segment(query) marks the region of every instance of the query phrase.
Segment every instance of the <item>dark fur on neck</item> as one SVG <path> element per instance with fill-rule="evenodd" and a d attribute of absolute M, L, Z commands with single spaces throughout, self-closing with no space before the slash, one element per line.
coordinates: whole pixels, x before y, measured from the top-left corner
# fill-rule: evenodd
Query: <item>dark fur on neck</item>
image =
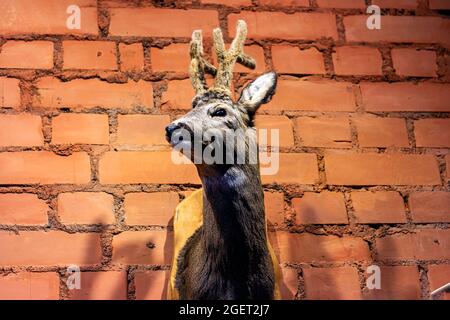
<path fill-rule="evenodd" d="M 258 165 L 219 165 L 205 167 L 199 166 L 198 169 L 204 189 L 203 198 L 203 225 L 188 241 L 179 256 L 176 286 L 180 293 L 180 299 L 272 299 L 274 291 L 274 274 L 273 267 L 267 246 L 264 211 L 263 192 L 260 180 Z"/>

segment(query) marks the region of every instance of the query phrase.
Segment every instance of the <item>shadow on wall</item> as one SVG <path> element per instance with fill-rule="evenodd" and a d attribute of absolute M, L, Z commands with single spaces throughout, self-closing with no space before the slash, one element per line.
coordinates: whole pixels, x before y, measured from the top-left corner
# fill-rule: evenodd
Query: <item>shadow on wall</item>
<path fill-rule="evenodd" d="M 412 234 L 389 234 L 377 239 L 374 245 L 378 255 L 370 256 L 369 249 L 363 239 L 350 235 L 324 235 L 321 227 L 314 232 L 308 229 L 296 228 L 302 233 L 293 233 L 286 231 L 268 231 L 268 237 L 281 267 L 282 277 L 279 285 L 283 300 L 295 299 L 421 299 L 421 286 L 418 265 L 394 265 L 391 260 L 408 259 L 409 253 L 401 252 L 398 247 L 399 237 L 403 241 L 413 241 Z M 173 243 L 173 228 L 162 229 L 158 227 L 152 228 L 133 227 L 130 231 L 117 232 L 111 225 L 101 225 L 99 232 L 102 244 L 102 263 L 92 265 L 99 243 L 97 238 L 89 238 L 91 242 L 84 244 L 83 257 L 77 260 L 85 262 L 86 266 L 81 263 L 81 288 L 69 290 L 64 280 L 61 284 L 61 296 L 65 299 L 99 299 L 116 300 L 120 299 L 157 300 L 166 299 L 170 274 L 169 268 L 172 261 Z M 369 289 L 365 287 L 365 280 L 369 274 L 365 274 L 365 268 L 371 264 L 379 265 L 381 269 L 381 289 Z M 307 208 L 308 220 L 319 221 L 319 217 L 325 213 L 319 208 Z M 269 230 L 280 227 L 268 220 Z M 173 225 L 173 216 L 167 224 Z"/>
<path fill-rule="evenodd" d="M 410 242 L 416 239 L 407 234 L 385 235 L 374 242 L 375 249 L 370 249 L 363 239 L 350 235 L 337 236 L 333 235 L 318 235 L 307 232 L 299 233 L 277 232 L 270 232 L 269 234 L 272 245 L 281 264 L 299 268 L 299 291 L 297 296 L 302 299 L 327 300 L 352 300 L 356 299 L 379 300 L 392 300 L 399 299 L 414 300 L 421 299 L 421 276 L 417 265 L 400 265 L 394 260 L 403 259 L 408 259 L 408 253 L 402 252 L 398 246 L 399 240 Z M 366 268 L 371 265 L 380 267 L 378 275 L 380 287 L 374 287 L 368 288 L 366 282 L 368 278 L 375 275 L 372 271 L 368 272 Z M 320 221 L 319 216 L 326 213 L 317 208 L 304 208 L 309 221 Z M 293 287 L 292 278 L 288 276 L 284 278 L 283 289 L 292 291 Z M 377 254 L 372 252 L 376 250 Z M 433 242 L 432 238 L 429 242 Z"/>
<path fill-rule="evenodd" d="M 337 236 L 329 235 L 317 235 L 309 232 L 295 233 L 290 233 L 287 231 L 269 233 L 270 240 L 280 264 L 287 267 L 282 268 L 284 278 L 281 288 L 284 293 L 284 298 L 288 295 L 294 295 L 298 299 L 321 300 L 333 300 L 362 299 L 358 272 L 356 267 L 346 266 L 341 264 L 345 261 L 335 261 L 336 257 L 344 256 L 347 249 L 342 247 L 343 245 Z M 309 221 L 320 221 L 321 212 L 315 208 L 305 206 L 303 214 L 307 214 Z M 332 263 L 341 265 L 336 267 L 328 267 Z"/>
<path fill-rule="evenodd" d="M 61 290 L 63 298 L 77 300 L 123 300 L 127 299 L 146 300 L 165 300 L 167 295 L 167 291 L 170 272 L 168 269 L 172 259 L 173 241 L 173 232 L 169 230 L 162 230 L 157 232 L 165 232 L 165 239 L 162 259 L 165 264 L 157 265 L 153 265 L 141 263 L 137 260 L 152 260 L 147 258 L 151 250 L 156 250 L 156 246 L 149 235 L 147 242 L 146 237 L 131 241 L 128 241 L 120 246 L 119 252 L 115 252 L 109 240 L 112 236 L 107 226 L 102 226 L 100 233 L 102 236 L 102 241 L 103 259 L 102 264 L 94 265 L 81 266 L 81 278 L 80 289 L 68 289 L 66 282 L 67 276 L 64 275 Z M 91 253 L 93 248 L 98 245 L 97 241 L 86 244 L 85 257 L 80 261 L 88 261 L 92 260 Z M 120 262 L 114 262 L 115 254 L 120 254 Z M 171 219 L 169 224 L 171 224 L 173 219 Z"/>

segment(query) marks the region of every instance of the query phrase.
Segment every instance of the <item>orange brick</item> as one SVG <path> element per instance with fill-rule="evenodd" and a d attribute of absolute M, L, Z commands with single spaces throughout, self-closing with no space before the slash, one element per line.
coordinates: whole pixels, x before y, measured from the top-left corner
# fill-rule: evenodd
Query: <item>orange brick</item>
<path fill-rule="evenodd" d="M 19 84 L 19 80 L 12 78 L 0 77 L 0 108 L 18 108 L 21 104 L 21 94 Z"/>
<path fill-rule="evenodd" d="M 329 13 L 299 13 L 287 14 L 279 12 L 263 12 L 243 11 L 238 14 L 229 14 L 228 19 L 229 32 L 233 37 L 235 33 L 235 28 L 237 20 L 241 19 L 245 20 L 248 26 L 248 34 L 249 38 L 261 39 L 263 38 L 298 39 L 312 40 L 326 37 L 327 38 L 337 39 L 336 19 L 334 15 Z M 275 24 L 278 28 L 272 28 Z"/>
<path fill-rule="evenodd" d="M 450 105 L 446 102 L 450 100 L 450 85 L 434 83 L 422 83 L 418 84 L 408 83 L 360 83 L 363 99 L 363 103 L 367 111 L 387 111 L 391 112 L 400 111 L 407 111 L 416 112 L 420 111 L 431 112 L 441 112 L 450 111 Z"/>
<path fill-rule="evenodd" d="M 437 75 L 436 53 L 434 51 L 424 50 L 419 50 L 407 48 L 399 48 L 397 49 L 392 49 L 391 55 L 392 53 L 393 65 L 397 74 L 401 76 L 413 76 L 432 77 L 436 77 Z"/>
<path fill-rule="evenodd" d="M 63 113 L 52 119 L 52 143 L 57 144 L 109 144 L 109 129 L 108 114 L 87 114 Z"/>
<path fill-rule="evenodd" d="M 59 156 L 51 152 L 43 151 L 28 151 L 24 152 L 6 152 L 0 153 L 0 166 L 2 169 L 0 172 L 0 184 L 44 184 L 63 183 L 84 184 L 89 182 L 90 178 L 90 163 L 89 156 L 84 152 L 78 152 L 68 156 Z"/>
<path fill-rule="evenodd" d="M 3 275 L 0 275 L 0 300 L 55 300 L 59 299 L 59 277 L 57 273 L 53 272 L 22 272 L 18 273 L 11 273 Z"/>
<path fill-rule="evenodd" d="M 372 153 L 334 154 L 325 155 L 325 169 L 328 184 L 337 185 L 435 185 L 440 184 L 440 177 L 436 159 L 431 155 L 399 154 L 376 154 Z"/>
<path fill-rule="evenodd" d="M 172 247 L 173 237 L 172 233 L 165 230 L 155 230 L 153 231 L 126 231 L 114 236 L 113 239 L 113 245 L 112 262 L 116 264 L 123 264 L 156 265 L 170 264 L 172 257 Z"/>
<path fill-rule="evenodd" d="M 309 0 L 259 0 L 260 5 L 275 6 L 287 7 L 290 6 L 296 6 L 309 7 Z"/>
<path fill-rule="evenodd" d="M 388 235 L 381 238 L 376 238 L 376 246 L 379 259 L 384 260 L 427 260 L 450 259 L 450 230 L 446 229 L 423 229 L 421 230 L 417 230 L 413 233 Z"/>
<path fill-rule="evenodd" d="M 109 29 L 110 35 L 121 36 L 167 37 L 191 37 L 192 30 L 201 29 L 206 37 L 211 37 L 212 29 L 219 25 L 218 16 L 218 12 L 214 10 L 192 10 L 148 8 L 138 7 L 140 8 L 114 8 L 110 9 L 111 20 Z M 130 25 L 130 17 L 132 17 L 133 23 Z"/>
<path fill-rule="evenodd" d="M 195 95 L 195 93 L 190 80 L 174 80 L 169 82 L 166 91 L 162 93 L 162 99 L 161 101 L 163 109 L 169 108 L 170 109 L 179 109 L 188 110 L 192 108 L 192 100 Z"/>
<path fill-rule="evenodd" d="M 34 225 L 40 225 L 47 224 L 48 221 L 47 216 L 48 207 L 44 200 L 39 199 L 36 194 L 18 193 L 2 193 L 0 196 L 0 224 Z"/>
<path fill-rule="evenodd" d="M 100 237 L 98 233 L 81 233 L 71 234 L 60 231 L 50 231 L 46 232 L 40 231 L 22 231 L 18 234 L 6 231 L 0 231 L 0 265 L 5 266 L 50 266 L 57 265 L 61 266 L 66 265 L 75 264 L 79 266 L 95 264 L 101 262 L 101 258 Z"/>
<path fill-rule="evenodd" d="M 381 289 L 368 289 L 364 294 L 364 299 L 387 300 L 417 300 L 421 298 L 421 288 L 419 280 L 420 278 L 417 266 L 384 266 L 380 267 L 381 285 Z M 372 274 L 366 274 L 369 276 Z"/>
<path fill-rule="evenodd" d="M 414 122 L 414 130 L 416 141 L 416 147 L 450 147 L 450 119 L 421 119 Z"/>
<path fill-rule="evenodd" d="M 152 47 L 150 50 L 151 56 L 152 71 L 156 72 L 167 72 L 165 71 L 182 72 L 187 73 L 189 68 L 190 63 L 189 48 L 189 44 L 181 44 L 171 44 L 163 48 Z"/>
<path fill-rule="evenodd" d="M 277 183 L 308 184 L 315 184 L 319 178 L 318 173 L 317 158 L 315 154 L 305 153 L 279 153 L 279 162 L 278 171 L 273 175 L 262 175 L 262 183 L 265 184 Z M 271 163 L 272 168 L 276 169 L 276 164 Z M 268 165 L 261 163 L 261 167 L 267 167 Z M 274 157 L 273 162 L 277 160 Z"/>
<path fill-rule="evenodd" d="M 167 145 L 167 142 L 165 138 L 165 128 L 170 122 L 170 117 L 167 115 L 119 115 L 118 118 L 117 144 L 142 145 Z"/>
<path fill-rule="evenodd" d="M 85 34 L 98 35 L 97 10 L 97 2 L 93 0 L 35 0 L 31 2 L 27 0 L 2 0 L 0 4 L 0 10 L 3 14 L 0 23 L 0 34 L 6 35 L 17 34 Z M 80 9 L 81 22 L 80 29 L 69 29 L 67 26 L 67 20 L 69 16 L 66 9 L 71 5 L 77 5 Z"/>
<path fill-rule="evenodd" d="M 362 298 L 361 293 L 357 269 L 353 267 L 340 267 L 336 268 L 303 268 L 303 274 L 305 282 L 306 299 L 319 300 L 353 300 Z"/>
<path fill-rule="evenodd" d="M 29 42 L 23 41 L 8 41 L 1 47 L 0 58 L 0 68 L 19 68 L 42 69 L 49 69 L 53 68 L 53 43 L 49 41 L 33 41 Z"/>
<path fill-rule="evenodd" d="M 447 179 L 450 180 L 450 155 L 446 155 L 445 159 L 446 163 L 446 169 L 447 175 Z"/>
<path fill-rule="evenodd" d="M 44 77 L 37 82 L 38 94 L 34 100 L 34 105 L 38 107 L 57 108 L 67 107 L 72 108 L 93 108 L 97 107 L 112 108 L 119 108 L 128 109 L 139 106 L 140 107 L 153 108 L 153 92 L 151 82 L 141 81 L 135 82 L 130 80 L 125 84 L 110 83 L 96 79 L 77 79 L 70 81 L 62 82 L 55 78 L 51 77 Z"/>
<path fill-rule="evenodd" d="M 322 74 L 326 73 L 323 57 L 321 53 L 316 48 L 312 48 L 301 50 L 297 47 L 285 45 L 272 46 L 272 58 L 275 69 L 278 73 L 299 74 Z"/>
<path fill-rule="evenodd" d="M 302 146 L 313 147 L 344 148 L 351 148 L 351 134 L 348 118 L 322 118 L 300 117 L 295 120 L 297 136 L 300 138 Z"/>
<path fill-rule="evenodd" d="M 296 224 L 348 224 L 348 219 L 343 194 L 335 192 L 322 191 L 324 192 L 318 193 L 306 192 L 302 198 L 296 198 L 292 199 L 292 204 L 296 213 Z"/>
<path fill-rule="evenodd" d="M 403 199 L 399 193 L 394 191 L 362 191 L 360 192 L 352 192 L 351 195 L 354 211 L 354 213 L 357 223 L 373 224 L 380 223 L 406 223 L 406 219 Z"/>
<path fill-rule="evenodd" d="M 290 147 L 294 146 L 293 128 L 291 120 L 285 116 L 275 116 L 257 115 L 255 118 L 255 126 L 258 130 L 261 129 L 266 129 L 266 135 L 267 139 L 266 141 L 267 145 L 271 146 L 286 147 Z M 279 141 L 271 141 L 271 134 L 272 130 L 278 130 L 279 137 Z M 260 136 L 259 141 L 260 146 L 263 142 Z M 262 131 L 259 133 L 262 134 Z"/>
<path fill-rule="evenodd" d="M 65 224 L 115 224 L 114 209 L 114 199 L 112 195 L 102 192 L 75 192 L 73 193 L 63 193 L 58 195 L 58 214 L 62 223 Z"/>
<path fill-rule="evenodd" d="M 356 106 L 355 99 L 353 92 L 353 85 L 350 83 L 325 80 L 320 80 L 303 78 L 301 81 L 293 80 L 278 80 L 277 91 L 271 102 L 262 106 L 261 110 L 271 110 L 275 111 L 290 110 L 328 111 L 354 111 Z"/>
<path fill-rule="evenodd" d="M 137 271 L 135 274 L 135 294 L 137 300 L 166 300 L 167 294 L 167 285 L 170 273 L 169 271 L 165 271 L 161 270 L 155 271 Z"/>
<path fill-rule="evenodd" d="M 281 231 L 276 233 L 277 241 L 277 245 L 274 249 L 279 252 L 280 263 L 284 263 L 289 262 L 293 263 L 314 262 L 332 262 L 355 261 L 366 260 L 370 258 L 369 248 L 366 242 L 360 238 L 348 236 L 341 237 L 333 236 L 323 236 L 313 235 L 309 233 L 298 234 Z"/>
<path fill-rule="evenodd" d="M 119 46 L 121 71 L 142 71 L 144 67 L 144 54 L 143 47 L 141 43 L 136 43 L 128 45 L 126 44 L 120 43 Z"/>
<path fill-rule="evenodd" d="M 63 41 L 63 69 L 96 69 L 115 70 L 117 69 L 116 54 L 116 45 L 114 42 L 104 41 Z"/>
<path fill-rule="evenodd" d="M 382 8 L 388 8 L 407 9 L 413 9 L 417 8 L 417 0 L 372 0 L 372 4 L 377 5 Z"/>
<path fill-rule="evenodd" d="M 429 5 L 430 9 L 437 10 L 441 9 L 442 10 L 450 9 L 450 5 L 448 1 L 449 0 L 429 0 Z"/>
<path fill-rule="evenodd" d="M 373 48 L 358 46 L 344 46 L 342 47 L 336 47 L 335 51 L 332 55 L 335 73 L 339 75 L 382 75 L 382 60 L 380 50 Z"/>
<path fill-rule="evenodd" d="M 175 209 L 179 201 L 179 197 L 177 193 L 173 192 L 164 192 L 146 193 L 140 192 L 138 193 L 129 193 L 125 195 L 124 207 L 125 209 L 125 222 L 129 225 L 158 225 L 163 226 L 172 225 L 172 219 L 174 215 Z"/>
<path fill-rule="evenodd" d="M 281 279 L 280 288 L 281 298 L 284 300 L 292 300 L 297 294 L 299 285 L 298 274 L 298 270 L 294 269 L 281 268 L 281 274 L 282 278 Z"/>
<path fill-rule="evenodd" d="M 264 202 L 266 219 L 269 225 L 282 225 L 284 222 L 284 197 L 283 193 L 279 192 L 270 192 L 266 191 L 268 192 L 264 192 Z"/>
<path fill-rule="evenodd" d="M 450 192 L 438 191 L 432 192 L 415 192 L 410 195 L 409 199 L 410 211 L 414 222 L 450 222 Z"/>
<path fill-rule="evenodd" d="M 428 268 L 428 278 L 430 285 L 430 290 L 433 291 L 445 285 L 450 282 L 450 265 L 429 265 Z M 447 291 L 444 295 L 444 299 L 446 300 L 450 300 L 450 295 Z"/>
<path fill-rule="evenodd" d="M 404 119 L 396 118 L 382 118 L 366 116 L 363 116 L 351 119 L 357 128 L 359 145 L 362 147 L 409 147 L 409 142 L 407 132 L 406 123 Z"/>
<path fill-rule="evenodd" d="M 0 146 L 42 146 L 44 143 L 42 128 L 42 119 L 38 116 L 27 114 L 10 115 L 2 114 L 0 117 Z"/>
<path fill-rule="evenodd" d="M 74 300 L 127 300 L 127 273 L 124 271 L 99 271 L 97 272 L 81 272 L 80 277 L 80 289 L 75 289 L 69 290 L 69 299 Z"/>
<path fill-rule="evenodd" d="M 198 177 L 196 168 L 191 164 L 177 164 L 172 161 L 171 156 L 171 151 L 164 151 L 160 152 L 108 152 L 99 160 L 99 170 L 100 180 L 102 184 L 119 184 L 142 183 L 156 183 L 177 184 L 192 183 L 199 184 L 200 181 Z"/>
<path fill-rule="evenodd" d="M 34 194 L 26 194 L 7 193 L 3 194 L 0 194 L 0 224 L 34 225 L 45 225 L 48 221 L 47 212 L 49 208 L 45 201 L 40 199 Z"/>
<path fill-rule="evenodd" d="M 235 7 L 246 6 L 250 6 L 252 5 L 252 1 L 250 0 L 201 0 L 201 3 L 204 4 L 220 4 Z"/>
<path fill-rule="evenodd" d="M 352 42 L 371 42 L 369 43 L 384 41 L 398 43 L 441 43 L 445 45 L 450 44 L 448 37 L 448 31 L 450 27 L 450 22 L 443 18 L 437 17 L 403 16 L 383 16 L 381 29 L 374 31 L 367 28 L 366 23 L 367 15 L 358 15 L 356 16 L 348 16 L 344 17 L 344 23 L 347 41 Z"/>

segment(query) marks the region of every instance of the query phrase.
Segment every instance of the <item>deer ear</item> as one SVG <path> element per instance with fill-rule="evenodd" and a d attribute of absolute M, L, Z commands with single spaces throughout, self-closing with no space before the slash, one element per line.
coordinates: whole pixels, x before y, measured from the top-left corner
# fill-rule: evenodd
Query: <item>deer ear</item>
<path fill-rule="evenodd" d="M 238 101 L 241 104 L 246 107 L 250 115 L 253 115 L 260 106 L 262 104 L 269 102 L 275 92 L 277 81 L 277 76 L 275 72 L 271 72 L 263 74 L 249 84 L 244 88 Z"/>

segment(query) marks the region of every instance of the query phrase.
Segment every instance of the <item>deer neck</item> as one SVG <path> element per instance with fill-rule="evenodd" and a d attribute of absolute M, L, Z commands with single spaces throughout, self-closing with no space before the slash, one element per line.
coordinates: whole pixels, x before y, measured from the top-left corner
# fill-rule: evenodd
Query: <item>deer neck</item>
<path fill-rule="evenodd" d="M 264 255 L 267 251 L 266 232 L 264 211 L 263 192 L 261 185 L 259 171 L 259 165 L 250 165 L 221 166 L 205 169 L 199 169 L 199 174 L 201 178 L 204 190 L 203 195 L 203 229 L 202 240 L 206 252 L 214 252 L 218 264 L 235 263 L 242 263 L 246 260 L 256 260 Z"/>

